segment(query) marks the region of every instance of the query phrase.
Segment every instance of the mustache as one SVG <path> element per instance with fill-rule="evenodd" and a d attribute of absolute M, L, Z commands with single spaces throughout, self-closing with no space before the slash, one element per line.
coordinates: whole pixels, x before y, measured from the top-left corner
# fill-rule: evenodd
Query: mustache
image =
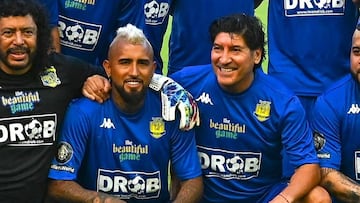
<path fill-rule="evenodd" d="M 10 48 L 7 50 L 7 54 L 16 53 L 30 53 L 30 49 L 26 47 L 22 46 L 17 46 L 19 47 Z"/>

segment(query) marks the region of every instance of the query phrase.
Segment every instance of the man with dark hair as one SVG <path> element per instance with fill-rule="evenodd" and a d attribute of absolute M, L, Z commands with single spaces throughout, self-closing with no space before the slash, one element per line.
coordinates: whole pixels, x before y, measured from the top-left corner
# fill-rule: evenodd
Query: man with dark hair
<path fill-rule="evenodd" d="M 0 155 L 2 159 L 0 166 L 0 203 L 27 202 L 35 203 L 42 202 L 45 195 L 49 165 L 54 152 L 54 144 L 67 107 L 71 100 L 81 96 L 83 82 L 90 76 L 96 74 L 105 74 L 101 68 L 92 66 L 76 58 L 55 53 L 49 52 L 51 45 L 50 29 L 46 11 L 35 0 L 0 0 L 0 96 L 1 100 L 0 115 Z M 190 114 L 181 114 L 183 119 L 182 126 L 188 129 L 192 127 L 191 120 L 191 111 L 195 106 L 188 102 L 186 93 L 182 90 L 183 96 L 181 102 L 177 102 L 176 98 L 172 98 L 171 91 L 163 97 L 171 100 L 174 105 L 181 104 L 183 111 Z M 98 78 L 97 82 L 90 82 L 88 88 L 84 88 L 83 94 L 99 101 L 103 101 L 102 95 L 91 95 L 91 90 L 101 83 L 103 87 L 99 90 L 106 92 L 111 88 L 108 80 L 95 75 L 90 78 Z M 155 86 L 157 91 L 162 90 L 168 84 L 175 84 L 163 78 L 158 80 Z M 174 117 L 176 106 L 169 105 L 164 106 L 174 107 L 168 113 Z M 174 119 L 170 116 L 169 120 Z"/>
<path fill-rule="evenodd" d="M 310 128 L 305 116 L 305 112 L 298 98 L 280 82 L 264 74 L 260 67 L 264 56 L 265 36 L 261 22 L 256 17 L 240 14 L 219 18 L 211 24 L 210 31 L 212 45 L 211 56 L 212 64 L 187 67 L 170 76 L 178 82 L 192 94 L 198 103 L 200 112 L 201 125 L 195 129 L 196 141 L 202 168 L 204 183 L 204 193 L 203 202 L 227 203 L 232 202 L 260 203 L 267 202 L 320 202 L 306 199 L 307 194 L 316 187 L 320 180 L 320 172 Z M 286 152 L 290 159 L 290 164 L 297 169 L 289 181 L 282 178 L 282 149 Z M 330 199 L 323 189 L 325 195 Z"/>
<path fill-rule="evenodd" d="M 211 42 L 209 44 L 208 29 L 212 21 L 220 17 L 230 15 L 236 13 L 242 13 L 253 16 L 256 8 L 261 4 L 262 0 L 243 0 L 239 1 L 229 0 L 195 0 L 171 0 L 170 13 L 172 17 L 171 35 L 169 41 L 169 56 L 168 73 L 170 74 L 182 69 L 183 67 L 188 66 L 201 65 L 210 63 Z M 188 31 L 190 30 L 196 30 L 197 35 Z"/>
<path fill-rule="evenodd" d="M 88 76 L 93 75 L 99 72 L 99 68 L 91 67 L 86 63 L 74 58 L 49 52 L 51 44 L 50 29 L 46 13 L 37 1 L 27 0 L 1 0 L 0 5 L 0 85 L 1 105 L 0 110 L 1 114 L 0 123 L 0 155 L 2 160 L 0 164 L 0 202 L 42 202 L 45 194 L 49 165 L 53 152 L 57 131 L 62 122 L 67 105 L 72 99 L 81 95 L 81 88 Z"/>

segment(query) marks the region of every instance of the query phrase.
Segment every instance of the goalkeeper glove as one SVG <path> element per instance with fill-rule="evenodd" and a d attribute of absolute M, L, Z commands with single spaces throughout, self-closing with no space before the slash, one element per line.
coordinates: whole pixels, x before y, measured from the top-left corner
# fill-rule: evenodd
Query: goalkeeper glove
<path fill-rule="evenodd" d="M 170 78 L 159 74 L 154 74 L 154 75 L 150 84 L 150 88 L 156 91 L 161 91 L 162 109 L 162 116 L 164 120 L 169 121 L 175 120 L 176 109 L 178 109 L 181 117 L 179 127 L 182 130 L 188 130 L 192 129 L 195 125 L 197 126 L 200 124 L 199 111 L 198 107 L 196 103 L 191 94 L 187 91 L 179 84 Z"/>

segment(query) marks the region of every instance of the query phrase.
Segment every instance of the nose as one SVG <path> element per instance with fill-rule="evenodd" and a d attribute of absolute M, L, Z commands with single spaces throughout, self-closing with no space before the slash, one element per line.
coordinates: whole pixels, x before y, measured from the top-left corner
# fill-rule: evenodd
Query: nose
<path fill-rule="evenodd" d="M 231 62 L 231 57 L 229 53 L 229 51 L 225 50 L 224 50 L 221 55 L 219 59 L 219 62 L 223 64 L 227 64 Z"/>
<path fill-rule="evenodd" d="M 139 75 L 139 71 L 136 63 L 134 63 L 136 62 L 132 63 L 130 68 L 129 73 L 131 76 L 138 76 Z"/>
<path fill-rule="evenodd" d="M 14 44 L 19 45 L 25 44 L 24 43 L 24 38 L 22 33 L 20 32 L 16 32 L 15 35 Z"/>

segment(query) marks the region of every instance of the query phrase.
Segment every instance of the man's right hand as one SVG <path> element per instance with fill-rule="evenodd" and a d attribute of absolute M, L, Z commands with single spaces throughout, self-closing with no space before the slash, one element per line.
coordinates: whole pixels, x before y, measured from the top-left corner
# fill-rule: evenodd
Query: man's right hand
<path fill-rule="evenodd" d="M 112 197 L 109 195 L 105 196 L 107 197 L 97 197 L 93 199 L 92 203 L 125 203 L 127 202 L 114 197 Z"/>
<path fill-rule="evenodd" d="M 86 81 L 84 83 L 82 90 L 83 95 L 88 98 L 92 100 L 94 100 L 100 103 L 101 103 L 108 99 L 110 96 L 111 85 L 108 79 L 102 76 L 98 75 L 94 75 L 89 77 L 88 77 Z"/>

